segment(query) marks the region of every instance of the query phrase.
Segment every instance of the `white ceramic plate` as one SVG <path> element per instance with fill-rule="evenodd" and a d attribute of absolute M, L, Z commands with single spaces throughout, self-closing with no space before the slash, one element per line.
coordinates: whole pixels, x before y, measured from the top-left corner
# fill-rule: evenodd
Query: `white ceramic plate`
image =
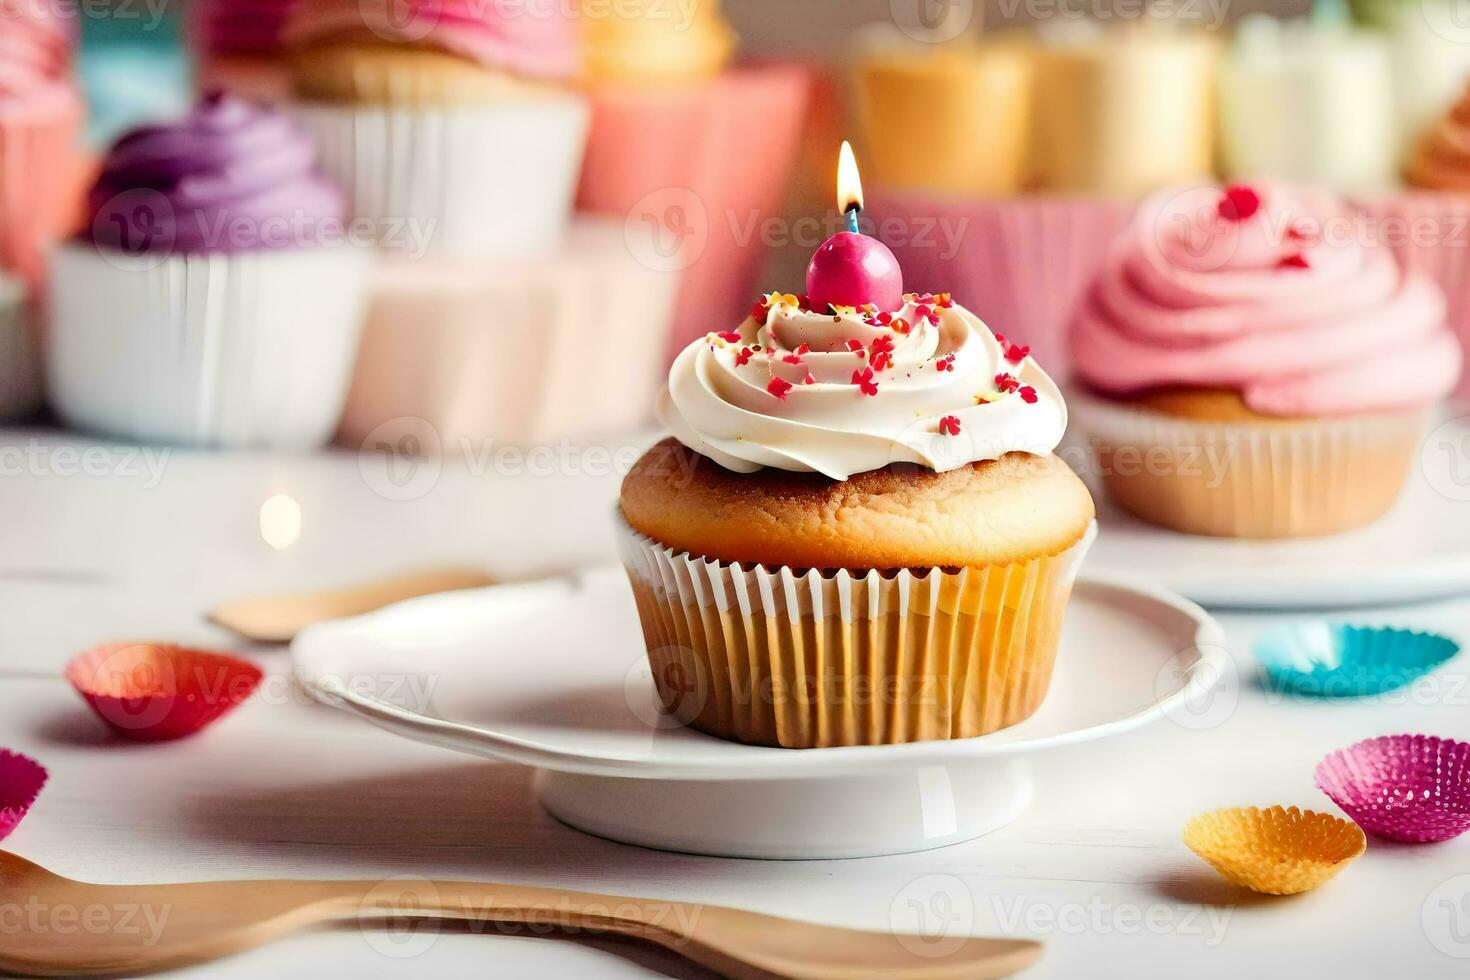
<path fill-rule="evenodd" d="M 1258 542 L 1184 535 L 1151 526 L 1122 513 L 1098 492 L 1100 535 L 1084 568 L 1096 573 L 1128 572 L 1212 607 L 1280 609 L 1377 605 L 1438 598 L 1470 591 L 1470 417 L 1447 421 L 1430 432 L 1402 498 L 1391 513 L 1367 528 L 1326 538 L 1275 542 Z"/>
<path fill-rule="evenodd" d="M 292 644 L 297 673 L 312 694 L 408 737 L 543 768 L 588 774 L 665 779 L 740 779 L 833 775 L 1020 752 L 1092 738 L 1140 725 L 1183 697 L 1191 676 L 1221 645 L 1218 628 L 1197 606 L 1162 593 L 1084 576 L 1068 610 L 1055 684 L 1042 710 L 1022 725 L 979 739 L 800 751 L 753 747 L 710 737 L 676 725 L 659 711 L 632 598 L 621 569 L 606 569 L 546 582 L 446 594 L 406 602 L 370 615 L 310 628 Z"/>
<path fill-rule="evenodd" d="M 797 751 L 747 746 L 706 736 L 675 724 L 659 710 L 630 591 L 621 569 L 605 569 L 566 579 L 420 598 L 356 619 L 323 624 L 301 633 L 292 647 L 298 677 L 314 696 L 400 735 L 450 749 L 535 766 L 541 802 L 561 820 L 592 833 L 646 846 L 732 856 L 776 858 L 858 857 L 936 847 L 978 836 L 1016 819 L 1030 799 L 1029 756 L 1039 749 L 1105 737 L 1194 707 L 1230 668 L 1218 625 L 1193 603 L 1144 587 L 1083 577 L 1068 609 L 1056 680 L 1043 709 L 1021 726 L 973 740 Z"/>

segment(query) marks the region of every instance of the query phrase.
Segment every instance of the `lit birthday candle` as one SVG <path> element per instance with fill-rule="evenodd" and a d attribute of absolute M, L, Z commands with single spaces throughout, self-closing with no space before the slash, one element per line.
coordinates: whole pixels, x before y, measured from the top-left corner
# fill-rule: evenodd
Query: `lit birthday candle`
<path fill-rule="evenodd" d="M 814 310 L 824 311 L 831 307 L 861 307 L 869 304 L 884 312 L 896 311 L 903 306 L 903 278 L 897 259 L 883 243 L 858 231 L 858 220 L 863 204 L 863 194 L 859 172 L 849 142 L 843 141 L 838 170 L 838 206 L 848 219 L 850 230 L 833 235 L 817 249 L 808 266 L 806 277 L 807 295 Z"/>

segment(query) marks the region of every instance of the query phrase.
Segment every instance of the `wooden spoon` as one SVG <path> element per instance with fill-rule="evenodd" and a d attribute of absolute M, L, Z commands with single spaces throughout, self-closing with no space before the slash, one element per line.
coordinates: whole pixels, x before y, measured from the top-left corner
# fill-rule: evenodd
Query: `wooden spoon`
<path fill-rule="evenodd" d="M 411 876 L 380 881 L 245 881 L 129 886 L 94 885 L 60 877 L 18 856 L 0 850 L 0 905 L 25 918 L 18 928 L 0 928 L 0 970 L 30 975 L 63 976 L 151 973 L 226 956 L 311 925 L 355 920 L 365 930 L 396 917 L 503 923 L 622 935 L 653 942 L 705 967 L 735 978 L 933 978 L 993 978 L 1011 975 L 1035 963 L 1043 950 L 1039 942 L 949 936 L 925 937 L 866 932 L 808 924 L 722 907 L 485 883 L 429 881 Z"/>
<path fill-rule="evenodd" d="M 494 585 L 495 581 L 479 570 L 460 568 L 435 568 L 347 588 L 315 592 L 250 598 L 223 604 L 209 613 L 212 621 L 250 640 L 267 643 L 288 643 L 301 630 L 318 622 L 364 614 L 402 600 L 438 593 Z"/>

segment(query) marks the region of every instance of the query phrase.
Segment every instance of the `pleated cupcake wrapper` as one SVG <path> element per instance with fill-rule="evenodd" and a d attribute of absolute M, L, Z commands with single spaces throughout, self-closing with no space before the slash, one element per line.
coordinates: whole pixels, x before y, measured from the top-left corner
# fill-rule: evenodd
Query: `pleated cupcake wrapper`
<path fill-rule="evenodd" d="M 0 421 L 23 418 L 35 413 L 40 408 L 42 391 L 41 364 L 36 338 L 31 328 L 24 288 L 16 281 L 0 276 Z"/>
<path fill-rule="evenodd" d="M 39 763 L 25 755 L 0 748 L 0 840 L 5 840 L 27 814 L 47 781 L 48 773 Z"/>
<path fill-rule="evenodd" d="M 1097 474 L 1120 506 L 1145 520 L 1188 533 L 1245 538 L 1279 538 L 1328 534 L 1370 523 L 1391 508 L 1404 485 L 1429 418 L 1429 410 L 1283 423 L 1241 423 L 1199 422 L 1110 402 L 1075 390 L 1068 395 L 1077 425 L 1089 436 Z"/>
<path fill-rule="evenodd" d="M 811 79 L 806 69 L 788 63 L 732 69 L 709 81 L 686 86 L 607 85 L 589 94 L 593 109 L 586 161 L 577 197 L 578 209 L 660 230 L 659 248 L 642 254 L 649 265 L 683 275 L 667 350 L 669 358 L 712 329 L 730 329 L 744 319 L 763 285 L 760 280 L 767 257 L 766 224 L 785 200 L 798 156 Z"/>
<path fill-rule="evenodd" d="M 1466 350 L 1470 352 L 1470 193 L 1423 191 L 1405 191 L 1397 194 L 1359 201 L 1358 206 L 1374 223 L 1373 234 L 1391 246 L 1402 262 L 1430 276 L 1444 291 L 1447 304 L 1447 323 Z M 1470 370 L 1462 376 L 1457 395 L 1462 400 L 1470 397 Z"/>
<path fill-rule="evenodd" d="M 961 200 L 879 187 L 871 194 L 870 209 L 878 223 L 877 232 L 896 253 L 910 287 L 948 292 L 982 318 L 995 331 L 1031 347 L 1036 359 L 1055 377 L 1066 377 L 1071 361 L 1066 336 L 1069 316 L 1103 261 L 1110 244 L 1125 227 L 1136 205 L 1120 199 L 1036 195 L 993 199 Z M 902 238 L 884 234 L 884 224 L 895 219 L 904 230 Z"/>
<path fill-rule="evenodd" d="M 1459 647 L 1454 641 L 1436 634 L 1400 629 L 1359 627 L 1316 622 L 1286 626 L 1266 633 L 1256 642 L 1254 650 L 1267 673 L 1269 685 L 1275 690 L 1313 697 L 1360 697 L 1386 693 L 1408 685 L 1457 654 Z"/>
<path fill-rule="evenodd" d="M 1222 809 L 1197 816 L 1186 826 L 1183 835 L 1185 844 L 1231 883 L 1265 894 L 1280 895 L 1298 894 L 1315 888 L 1331 879 L 1366 850 L 1366 841 L 1360 828 L 1332 815 L 1275 806 L 1264 809 L 1254 807 Z"/>
<path fill-rule="evenodd" d="M 1368 739 L 1331 754 L 1316 767 L 1315 784 L 1361 827 L 1378 837 L 1413 843 L 1442 842 L 1470 831 L 1470 744 L 1431 736 L 1405 734 Z"/>
<path fill-rule="evenodd" d="M 619 434 L 650 421 L 660 374 L 666 367 L 663 339 L 668 333 L 679 273 L 656 271 L 636 261 L 626 235 L 646 233 L 646 229 L 625 230 L 621 222 L 583 218 L 574 225 L 564 250 L 545 261 L 487 268 L 482 263 L 434 264 L 383 262 L 375 278 L 374 294 L 338 440 L 355 449 L 379 436 L 414 435 L 420 452 L 430 455 L 475 451 L 482 442 L 527 446 L 571 438 Z"/>
<path fill-rule="evenodd" d="M 79 154 L 83 113 L 80 101 L 70 93 L 58 92 L 51 107 L 33 112 L 0 112 L 0 268 L 19 273 L 32 288 L 45 280 L 47 251 L 51 243 L 62 233 L 78 188 Z"/>
<path fill-rule="evenodd" d="M 65 420 L 77 427 L 132 439 L 186 445 L 307 449 L 328 442 L 340 416 L 356 353 L 371 262 L 371 250 L 341 246 L 193 255 L 132 255 L 79 242 L 64 246 L 55 257 L 47 366 L 52 403 Z"/>
<path fill-rule="evenodd" d="M 168 741 L 198 733 L 249 698 L 264 677 L 261 669 L 248 661 L 218 653 L 163 644 L 109 643 L 82 653 L 68 663 L 65 672 L 68 681 L 106 725 L 123 738 L 141 742 Z"/>
<path fill-rule="evenodd" d="M 517 258 L 549 254 L 559 246 L 569 221 L 588 125 L 588 106 L 579 98 L 568 95 L 484 105 L 432 107 L 362 106 L 300 103 L 287 107 L 317 143 L 320 168 L 346 190 L 353 217 L 371 225 L 370 231 L 384 249 L 411 257 Z"/>
<path fill-rule="evenodd" d="M 1065 606 L 1078 568 L 1096 532 L 1059 554 L 1010 564 L 968 568 L 827 573 L 719 562 L 672 551 L 622 524 L 620 546 L 636 598 L 655 682 L 665 707 L 679 720 L 711 735 L 749 743 L 796 748 L 883 744 L 979 736 L 1021 723 L 1040 707 L 1050 684 Z"/>

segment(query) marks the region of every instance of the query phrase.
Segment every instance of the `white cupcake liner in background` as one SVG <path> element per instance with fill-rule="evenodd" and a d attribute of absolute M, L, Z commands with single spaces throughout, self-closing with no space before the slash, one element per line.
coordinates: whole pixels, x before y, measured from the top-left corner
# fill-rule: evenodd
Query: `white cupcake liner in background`
<path fill-rule="evenodd" d="M 134 256 L 76 241 L 58 249 L 53 263 L 47 365 L 51 402 L 62 418 L 75 427 L 125 438 L 182 445 L 308 449 L 327 443 L 337 424 L 353 366 L 364 312 L 371 253 L 359 248 L 303 248 L 232 253 Z"/>
<path fill-rule="evenodd" d="M 1020 723 L 1040 706 L 1049 688 L 1065 606 L 1081 564 L 1097 533 L 1095 524 L 1067 551 L 1011 564 L 969 568 L 850 572 L 726 563 L 673 550 L 634 530 L 618 515 L 619 550 L 638 599 L 651 668 L 665 706 L 678 721 L 721 737 L 794 748 L 891 743 L 976 736 Z M 801 685 L 820 678 L 817 691 Z"/>
<path fill-rule="evenodd" d="M 1194 533 L 1260 538 L 1315 536 L 1369 523 L 1392 506 L 1403 486 L 1432 413 L 1432 409 L 1257 423 L 1198 421 L 1108 401 L 1075 386 L 1066 394 L 1074 425 L 1088 438 L 1093 473 L 1120 504 L 1147 520 Z M 1147 515 L 1124 499 L 1130 488 L 1119 485 L 1140 478 L 1147 481 Z M 1101 446 L 1131 453 L 1127 460 L 1113 462 L 1114 473 L 1104 472 L 1097 452 Z M 1162 466 L 1159 481 L 1136 469 Z"/>
<path fill-rule="evenodd" d="M 467 261 L 383 262 L 376 272 L 373 298 L 341 427 L 340 442 L 356 448 L 377 440 L 396 445 L 402 435 L 416 438 L 414 451 L 431 455 L 473 451 L 485 440 L 524 447 L 566 438 L 618 433 L 649 422 L 667 363 L 666 346 L 680 273 L 651 268 L 637 260 L 637 243 L 628 237 L 652 232 L 605 219 L 583 218 L 574 223 L 563 250 L 547 259 L 491 265 Z"/>
<path fill-rule="evenodd" d="M 585 102 L 574 96 L 547 96 L 530 100 L 478 106 L 408 107 L 299 103 L 289 108 L 317 145 L 320 169 L 346 190 L 352 216 L 375 223 L 373 233 L 384 247 L 400 252 L 417 247 L 404 223 L 412 219 L 427 236 L 428 252 L 439 256 L 501 258 L 548 254 L 559 246 L 568 224 L 583 156 L 590 112 Z"/>

